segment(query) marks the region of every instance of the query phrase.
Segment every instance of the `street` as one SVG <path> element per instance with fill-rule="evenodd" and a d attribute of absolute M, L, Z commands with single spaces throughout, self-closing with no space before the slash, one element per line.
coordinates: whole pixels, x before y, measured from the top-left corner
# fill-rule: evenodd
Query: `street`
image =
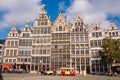
<path fill-rule="evenodd" d="M 49 75 L 39 75 L 41 74 L 37 75 L 39 74 L 24 73 L 20 74 L 8 73 L 4 73 L 3 76 L 3 80 L 120 80 L 120 76 L 110 76 L 96 75 L 89 75 L 83 76 L 79 74 L 78 74 L 75 76 L 61 76 L 55 75 L 57 76 Z"/>

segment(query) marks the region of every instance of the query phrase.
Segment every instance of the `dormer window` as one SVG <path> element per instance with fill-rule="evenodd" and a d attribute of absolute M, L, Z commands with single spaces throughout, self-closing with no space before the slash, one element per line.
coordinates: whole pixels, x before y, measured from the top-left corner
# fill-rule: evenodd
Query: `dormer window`
<path fill-rule="evenodd" d="M 45 25 L 47 25 L 47 21 L 45 21 Z"/>
<path fill-rule="evenodd" d="M 76 30 L 77 32 L 77 29 Z"/>
<path fill-rule="evenodd" d="M 23 37 L 29 37 L 30 36 L 29 33 L 23 33 Z"/>
<path fill-rule="evenodd" d="M 83 30 L 86 31 L 86 29 Z"/>
<path fill-rule="evenodd" d="M 75 26 L 77 26 L 77 22 L 75 22 Z"/>
<path fill-rule="evenodd" d="M 13 32 L 13 36 L 14 38 L 14 34 Z"/>
<path fill-rule="evenodd" d="M 80 26 L 80 22 L 78 22 L 78 26 Z"/>
<path fill-rule="evenodd" d="M 98 30 L 97 26 L 96 28 L 95 26 L 95 30 Z"/>
<path fill-rule="evenodd" d="M 83 27 L 80 27 L 80 31 L 83 31 Z"/>
<path fill-rule="evenodd" d="M 111 32 L 109 32 L 109 36 L 111 36 Z"/>
<path fill-rule="evenodd" d="M 116 36 L 118 36 L 118 32 L 116 32 Z"/>
<path fill-rule="evenodd" d="M 44 15 L 42 15 L 42 18 L 44 18 Z"/>
<path fill-rule="evenodd" d="M 115 36 L 115 32 L 112 32 L 112 36 L 114 37 Z"/>
<path fill-rule="evenodd" d="M 112 27 L 112 31 L 114 28 L 115 27 Z"/>
<path fill-rule="evenodd" d="M 58 31 L 58 28 L 56 28 L 56 31 Z"/>
<path fill-rule="evenodd" d="M 74 31 L 74 29 L 71 30 Z"/>
<path fill-rule="evenodd" d="M 28 28 L 26 28 L 25 31 L 28 31 Z"/>

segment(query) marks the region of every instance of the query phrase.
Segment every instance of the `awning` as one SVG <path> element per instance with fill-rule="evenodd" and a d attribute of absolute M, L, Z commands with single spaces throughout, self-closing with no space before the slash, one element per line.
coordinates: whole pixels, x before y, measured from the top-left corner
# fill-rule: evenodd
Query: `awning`
<path fill-rule="evenodd" d="M 2 69 L 8 69 L 12 68 L 12 65 L 6 64 L 5 63 L 2 67 Z"/>

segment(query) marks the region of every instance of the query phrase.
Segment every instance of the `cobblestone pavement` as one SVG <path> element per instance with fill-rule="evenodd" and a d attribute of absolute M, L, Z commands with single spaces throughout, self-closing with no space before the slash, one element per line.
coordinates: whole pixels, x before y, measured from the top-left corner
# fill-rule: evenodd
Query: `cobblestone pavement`
<path fill-rule="evenodd" d="M 30 73 L 26 74 L 17 74 L 9 73 L 11 74 L 5 73 L 7 74 L 3 74 L 3 80 L 120 80 L 120 76 L 115 76 L 117 77 L 113 76 L 109 76 L 95 75 L 90 75 L 82 76 L 79 74 L 78 74 L 75 76 L 56 76 L 48 75 L 44 76 L 36 74 L 28 74 Z"/>

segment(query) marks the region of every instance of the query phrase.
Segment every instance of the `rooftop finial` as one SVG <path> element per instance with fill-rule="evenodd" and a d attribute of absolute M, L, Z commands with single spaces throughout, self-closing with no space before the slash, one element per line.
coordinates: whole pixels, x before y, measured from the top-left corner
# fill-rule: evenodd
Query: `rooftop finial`
<path fill-rule="evenodd" d="M 29 24 L 29 20 L 26 20 L 26 24 Z"/>
<path fill-rule="evenodd" d="M 16 25 L 16 21 L 15 22 L 14 20 L 13 25 Z"/>
<path fill-rule="evenodd" d="M 42 12 L 44 10 L 46 5 L 44 4 L 42 4 Z"/>

